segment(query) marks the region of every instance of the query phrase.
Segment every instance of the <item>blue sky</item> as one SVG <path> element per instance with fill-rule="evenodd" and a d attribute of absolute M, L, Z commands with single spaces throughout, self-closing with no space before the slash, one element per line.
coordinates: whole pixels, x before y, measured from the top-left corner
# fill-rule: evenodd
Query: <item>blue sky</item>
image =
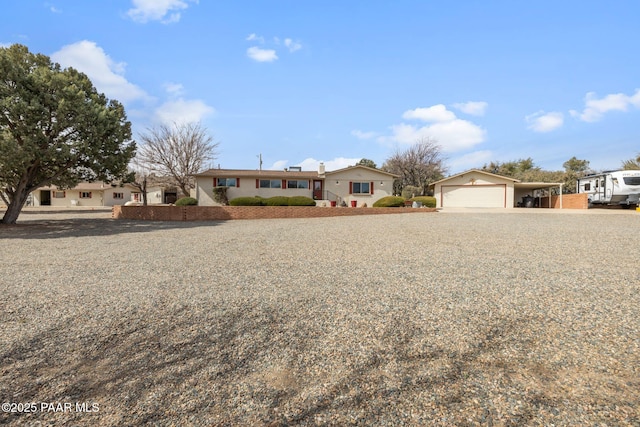
<path fill-rule="evenodd" d="M 264 169 L 299 165 L 312 170 L 323 160 L 329 170 L 346 166 L 366 157 L 381 165 L 395 150 L 403 150 L 421 138 L 435 138 L 442 147 L 451 174 L 489 162 L 531 157 L 537 165 L 550 170 L 562 169 L 562 163 L 573 156 L 590 161 L 593 169 L 614 169 L 640 151 L 640 2 L 632 0 L 448 1 L 310 1 L 120 0 L 101 1 L 29 0 L 5 2 L 0 17 L 0 46 L 22 43 L 64 65 L 86 72 L 100 91 L 124 103 L 135 134 L 163 121 L 201 121 L 221 145 L 215 167 L 258 169 L 258 154 L 262 154 Z"/>

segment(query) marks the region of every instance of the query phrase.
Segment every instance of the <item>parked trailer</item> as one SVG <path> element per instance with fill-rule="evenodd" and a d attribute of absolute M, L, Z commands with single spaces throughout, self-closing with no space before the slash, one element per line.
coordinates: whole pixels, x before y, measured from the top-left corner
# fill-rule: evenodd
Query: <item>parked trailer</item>
<path fill-rule="evenodd" d="M 640 199 L 640 170 L 622 170 L 618 171 L 609 171 L 591 175 L 578 179 L 577 184 L 577 193 L 588 193 L 589 207 L 596 204 L 607 205 L 619 205 L 626 209 L 633 205 L 638 206 Z"/>

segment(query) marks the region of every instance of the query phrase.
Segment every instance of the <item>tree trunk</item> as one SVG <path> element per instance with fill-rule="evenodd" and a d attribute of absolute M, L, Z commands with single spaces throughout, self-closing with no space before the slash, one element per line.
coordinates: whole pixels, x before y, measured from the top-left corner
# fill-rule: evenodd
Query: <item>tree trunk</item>
<path fill-rule="evenodd" d="M 24 190 L 23 194 L 16 194 L 12 199 L 8 206 L 6 211 L 2 219 L 2 224 L 15 224 L 29 193 Z"/>

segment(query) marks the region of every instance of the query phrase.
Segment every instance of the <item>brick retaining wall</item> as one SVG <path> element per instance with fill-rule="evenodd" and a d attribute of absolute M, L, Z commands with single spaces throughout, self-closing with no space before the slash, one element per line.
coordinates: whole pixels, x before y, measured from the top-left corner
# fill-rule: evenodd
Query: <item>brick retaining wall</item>
<path fill-rule="evenodd" d="M 299 206 L 186 206 L 182 207 L 176 206 L 123 206 L 117 205 L 112 207 L 112 218 L 119 219 L 153 220 L 162 221 L 196 221 L 219 220 L 248 219 L 300 218 L 346 216 L 408 213 L 421 213 L 436 212 L 435 208 L 410 208 L 405 207 L 389 208 L 371 208 L 367 207 L 359 208 L 334 208 Z"/>
<path fill-rule="evenodd" d="M 578 194 L 564 194 L 562 197 L 562 209 L 588 209 L 588 201 L 586 193 L 582 193 Z M 560 209 L 560 205 L 559 196 L 552 196 L 551 199 L 552 204 L 552 208 Z M 549 197 L 541 197 L 541 207 L 545 208 L 549 208 Z"/>

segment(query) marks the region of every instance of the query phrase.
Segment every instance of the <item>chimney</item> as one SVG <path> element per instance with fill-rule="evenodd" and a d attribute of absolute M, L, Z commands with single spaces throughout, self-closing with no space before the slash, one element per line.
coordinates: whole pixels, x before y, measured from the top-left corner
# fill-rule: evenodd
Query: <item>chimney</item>
<path fill-rule="evenodd" d="M 325 173 L 325 166 L 323 162 L 320 162 L 318 169 L 318 175 L 322 177 L 324 177 Z"/>

